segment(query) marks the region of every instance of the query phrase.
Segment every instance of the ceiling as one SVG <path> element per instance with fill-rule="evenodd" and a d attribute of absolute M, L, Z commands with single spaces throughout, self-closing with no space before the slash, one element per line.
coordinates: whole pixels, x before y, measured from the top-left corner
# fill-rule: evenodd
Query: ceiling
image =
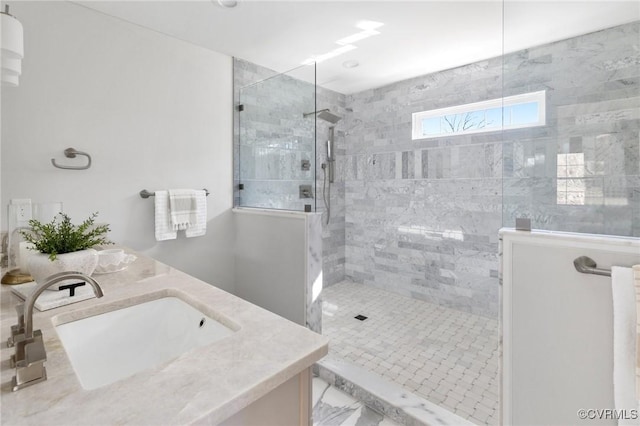
<path fill-rule="evenodd" d="M 310 57 L 324 54 L 342 46 L 335 41 L 363 31 L 356 26 L 364 20 L 385 24 L 374 30 L 380 33 L 352 43 L 354 49 L 317 64 L 317 81 L 319 85 L 346 94 L 382 86 L 396 81 L 455 67 L 529 47 L 567 38 L 640 19 L 640 2 L 635 0 L 619 1 L 545 1 L 529 0 L 483 1 L 399 1 L 395 0 L 379 1 L 354 0 L 346 1 L 303 0 L 291 1 L 239 0 L 236 8 L 222 8 L 216 0 L 179 1 L 81 1 L 77 3 L 101 12 L 227 55 L 238 57 L 281 72 L 297 67 Z M 342 65 L 347 61 L 357 61 L 359 66 L 350 69 Z"/>

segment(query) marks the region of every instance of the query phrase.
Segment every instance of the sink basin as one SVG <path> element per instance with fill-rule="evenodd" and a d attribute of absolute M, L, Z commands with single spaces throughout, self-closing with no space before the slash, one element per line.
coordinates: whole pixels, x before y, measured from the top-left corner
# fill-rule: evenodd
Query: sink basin
<path fill-rule="evenodd" d="M 161 298 L 56 326 L 56 330 L 68 355 L 81 384 L 84 389 L 94 389 L 112 383 L 171 360 L 191 350 L 213 343 L 234 333 L 233 329 L 213 319 L 177 297 L 161 297 Z"/>

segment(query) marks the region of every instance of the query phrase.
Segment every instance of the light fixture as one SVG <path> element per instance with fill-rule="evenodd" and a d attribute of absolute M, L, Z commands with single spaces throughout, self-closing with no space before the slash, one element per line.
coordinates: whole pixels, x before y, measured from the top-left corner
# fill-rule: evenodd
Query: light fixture
<path fill-rule="evenodd" d="M 227 8 L 233 8 L 237 6 L 238 2 L 235 0 L 217 0 L 217 3 L 221 6 Z"/>
<path fill-rule="evenodd" d="M 344 62 L 343 61 L 342 66 L 345 68 L 349 68 L 349 69 L 358 67 L 359 66 L 359 62 L 356 60 L 348 60 Z"/>
<path fill-rule="evenodd" d="M 383 23 L 372 21 L 361 21 L 356 24 L 356 28 L 360 29 L 361 31 L 338 40 L 335 42 L 342 47 L 340 47 L 321 55 L 312 56 L 306 59 L 301 63 L 304 65 L 308 65 L 321 62 L 357 48 L 353 43 L 381 33 L 374 30 L 384 25 Z M 359 65 L 357 61 L 345 61 L 342 66 L 349 68 L 353 68 Z"/>
<path fill-rule="evenodd" d="M 9 6 L 5 4 L 5 11 L 0 13 L 2 29 L 1 34 L 1 53 L 0 57 L 1 67 L 1 79 L 3 85 L 12 86 L 18 86 L 21 73 L 21 61 L 24 55 L 23 28 L 21 23 L 13 16 L 9 12 Z"/>
<path fill-rule="evenodd" d="M 309 65 L 313 63 L 320 63 L 326 60 L 337 56 L 357 48 L 357 46 L 353 45 L 345 45 L 347 46 L 342 46 L 331 51 L 321 55 L 313 56 L 303 61 L 302 65 Z"/>

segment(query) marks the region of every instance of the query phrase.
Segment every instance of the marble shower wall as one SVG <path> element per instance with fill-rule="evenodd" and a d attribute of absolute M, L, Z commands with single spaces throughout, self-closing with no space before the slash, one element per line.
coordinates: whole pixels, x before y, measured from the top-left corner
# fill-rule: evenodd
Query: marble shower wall
<path fill-rule="evenodd" d="M 309 183 L 313 175 L 313 160 L 311 172 L 301 172 L 299 166 L 302 156 L 313 156 L 314 149 L 306 142 L 303 149 L 290 149 L 293 140 L 302 140 L 290 132 L 302 131 L 305 138 L 313 134 L 313 121 L 311 117 L 293 122 L 283 122 L 273 118 L 273 108 L 289 109 L 293 105 L 301 105 L 296 97 L 301 93 L 308 96 L 310 84 L 302 81 L 293 82 L 275 77 L 276 84 L 260 85 L 260 97 L 253 100 L 247 96 L 247 90 L 243 88 L 243 102 L 248 99 L 253 104 L 269 105 L 269 108 L 253 109 L 257 114 L 250 116 L 251 126 L 243 122 L 243 143 L 240 143 L 240 120 L 246 119 L 247 108 L 242 114 L 235 113 L 234 129 L 234 205 L 248 205 L 255 207 L 302 210 L 305 203 L 315 204 L 316 211 L 323 213 L 322 238 L 323 242 L 323 285 L 328 286 L 344 280 L 345 242 L 344 180 L 342 175 L 336 172 L 335 181 L 327 192 L 331 202 L 331 216 L 328 226 L 323 196 L 323 171 L 320 165 L 326 161 L 326 142 L 331 124 L 320 119 L 316 120 L 315 172 L 316 182 L 313 200 L 299 199 L 298 184 Z M 234 58 L 234 104 L 239 105 L 241 94 L 240 89 L 257 82 L 277 76 L 277 72 L 241 59 Z M 342 117 L 346 116 L 345 96 L 317 86 L 315 103 L 317 111 L 328 107 L 332 113 Z M 248 132 L 260 132 L 273 147 L 267 150 L 278 155 L 259 157 L 264 148 L 246 145 L 247 134 L 244 127 L 256 127 Z M 345 119 L 335 124 L 335 149 L 337 157 L 344 155 L 344 131 Z M 314 110 L 314 104 L 305 101 L 306 113 Z M 273 99 L 283 99 L 287 105 L 274 104 Z M 238 186 L 241 176 L 245 188 L 240 193 Z M 275 177 L 271 179 L 255 179 L 267 175 Z M 291 87 L 301 87 L 300 92 L 292 91 Z M 305 178 L 300 182 L 299 177 Z"/>
<path fill-rule="evenodd" d="M 347 149 L 341 165 L 345 177 L 346 217 L 346 276 L 354 281 L 390 290 L 404 295 L 461 310 L 495 317 L 498 309 L 498 287 L 497 232 L 501 225 L 501 154 L 502 134 L 498 132 L 411 141 L 411 113 L 500 97 L 502 92 L 502 59 L 497 58 L 425 76 L 347 96 L 347 104 L 352 110 L 347 123 Z"/>
<path fill-rule="evenodd" d="M 640 22 L 636 22 L 507 55 L 504 61 L 505 96 L 528 91 L 546 90 L 547 104 L 547 126 L 505 133 L 504 158 L 504 226 L 514 226 L 516 217 L 530 217 L 534 228 L 552 230 L 640 237 Z"/>
<path fill-rule="evenodd" d="M 323 274 L 325 287 L 345 280 L 345 180 L 344 175 L 339 168 L 340 160 L 344 156 L 346 140 L 344 130 L 348 113 L 345 104 L 345 95 L 319 87 L 317 87 L 317 106 L 318 110 L 329 108 L 333 114 L 340 116 L 342 120 L 333 125 L 320 119 L 317 120 L 317 143 L 316 154 L 317 168 L 316 172 L 317 184 L 317 212 L 323 212 Z M 327 162 L 326 142 L 329 137 L 329 126 L 334 126 L 334 148 L 336 161 L 335 168 L 334 182 L 329 186 L 328 173 L 323 185 L 325 175 L 320 165 Z M 330 215 L 329 222 L 327 225 L 327 211 L 323 199 L 325 192 L 330 203 Z"/>
<path fill-rule="evenodd" d="M 639 113 L 639 23 L 634 23 L 526 50 L 498 58 L 408 80 L 348 96 L 347 148 L 340 165 L 345 175 L 346 276 L 352 280 L 465 311 L 488 316 L 498 315 L 497 232 L 502 225 L 514 227 L 515 217 L 532 216 L 534 227 L 555 230 L 640 236 Z M 411 113 L 501 97 L 507 95 L 547 90 L 547 125 L 539 128 L 411 141 Z"/>
<path fill-rule="evenodd" d="M 316 205 L 314 199 L 300 197 L 299 185 L 310 185 L 315 192 L 314 131 L 313 120 L 304 117 L 304 112 L 313 111 L 315 106 L 315 88 L 312 84 L 288 74 L 277 74 L 247 62 L 235 60 L 234 65 L 234 81 L 236 105 L 242 105 L 242 111 L 237 111 L 236 116 L 238 133 L 235 146 L 237 177 L 245 187 L 241 192 L 237 187 L 236 195 L 239 206 L 281 209 L 303 211 L 306 204 Z M 297 69 L 293 73 L 313 73 L 313 69 Z M 302 166 L 303 160 L 310 164 L 305 170 Z"/>

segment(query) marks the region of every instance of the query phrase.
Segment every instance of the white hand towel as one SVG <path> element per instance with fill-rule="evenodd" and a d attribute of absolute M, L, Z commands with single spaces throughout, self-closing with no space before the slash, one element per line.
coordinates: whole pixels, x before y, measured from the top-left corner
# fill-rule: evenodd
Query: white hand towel
<path fill-rule="evenodd" d="M 173 230 L 185 230 L 196 224 L 196 211 L 197 207 L 196 200 L 196 191 L 188 189 L 173 189 L 169 191 L 169 205 Z"/>
<path fill-rule="evenodd" d="M 196 192 L 196 224 L 186 229 L 185 234 L 187 238 L 202 236 L 206 234 L 207 220 L 207 200 L 206 191 L 200 190 Z"/>
<path fill-rule="evenodd" d="M 638 409 L 638 401 L 636 397 L 635 373 L 636 369 L 636 325 L 637 321 L 636 312 L 636 302 L 633 272 L 631 268 L 617 267 L 613 266 L 612 271 L 613 323 L 613 373 L 614 397 L 615 409 L 624 410 L 628 413 Z M 637 425 L 637 419 L 628 419 L 620 418 L 617 425 Z"/>
<path fill-rule="evenodd" d="M 177 232 L 173 230 L 170 219 L 169 208 L 169 196 L 167 191 L 155 191 L 155 237 L 157 241 L 160 241 L 172 239 L 176 239 L 177 235 Z"/>

